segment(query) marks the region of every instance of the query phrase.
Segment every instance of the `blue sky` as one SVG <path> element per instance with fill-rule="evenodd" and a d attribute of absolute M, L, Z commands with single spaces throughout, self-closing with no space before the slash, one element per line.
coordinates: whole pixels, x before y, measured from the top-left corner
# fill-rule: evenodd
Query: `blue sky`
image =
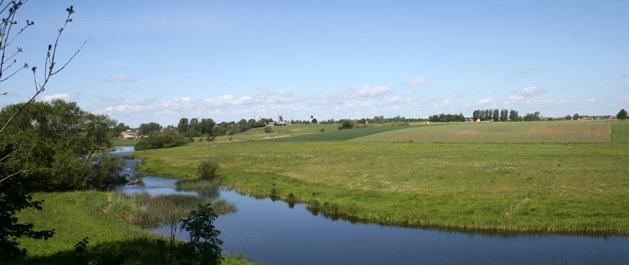
<path fill-rule="evenodd" d="M 282 115 L 289 119 L 305 119 L 312 115 L 320 119 L 371 117 L 375 115 L 421 117 L 443 112 L 470 115 L 475 108 L 516 108 L 522 113 L 538 111 L 549 117 L 576 113 L 589 114 L 614 114 L 622 107 L 629 108 L 629 0 L 575 1 L 222 1 L 31 1 L 23 8 L 19 18 L 36 20 L 36 26 L 23 35 L 18 44 L 26 50 L 20 60 L 41 66 L 47 44 L 54 38 L 56 27 L 64 20 L 64 7 L 73 4 L 78 12 L 62 40 L 62 55 L 68 56 L 86 39 L 87 45 L 72 64 L 54 80 L 41 100 L 60 98 L 76 101 L 84 108 L 135 126 L 142 122 L 155 121 L 165 124 L 175 124 L 180 117 L 210 117 L 220 121 Z M 9 94 L 0 98 L 0 106 L 21 101 L 31 92 L 31 76 L 25 73 L 0 85 Z"/>

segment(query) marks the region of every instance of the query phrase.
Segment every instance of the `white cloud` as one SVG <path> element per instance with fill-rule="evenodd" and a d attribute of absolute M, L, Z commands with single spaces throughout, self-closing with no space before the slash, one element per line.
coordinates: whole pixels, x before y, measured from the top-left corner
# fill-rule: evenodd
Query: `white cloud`
<path fill-rule="evenodd" d="M 235 105 L 239 105 L 249 103 L 253 101 L 253 97 L 248 96 L 244 96 L 240 97 L 237 98 L 232 95 L 225 95 L 221 96 L 207 99 L 206 101 L 212 105 L 216 106 Z"/>
<path fill-rule="evenodd" d="M 560 99 L 537 98 L 546 91 L 538 87 L 534 86 L 528 86 L 530 87 L 525 87 L 518 91 L 507 99 L 503 104 L 504 107 L 512 107 L 516 108 L 523 107 L 527 107 L 539 109 L 540 108 L 554 108 L 559 106 L 565 102 Z"/>
<path fill-rule="evenodd" d="M 391 87 L 387 86 L 372 86 L 364 85 L 358 89 L 354 92 L 357 97 L 370 97 L 379 95 L 387 93 L 391 91 Z"/>
<path fill-rule="evenodd" d="M 104 78 L 104 81 L 113 82 L 130 82 L 137 81 L 133 78 L 132 78 L 125 74 L 113 74 L 115 75 L 108 76 Z"/>
<path fill-rule="evenodd" d="M 518 94 L 523 96 L 526 97 L 530 97 L 535 96 L 542 93 L 543 91 L 539 88 L 535 86 L 530 86 L 528 87 L 524 87 L 524 88 L 520 90 Z"/>
<path fill-rule="evenodd" d="M 484 98 L 477 101 L 473 104 L 473 106 L 478 107 L 483 107 L 490 106 L 495 104 L 495 101 L 491 98 Z"/>
<path fill-rule="evenodd" d="M 586 100 L 586 102 L 591 103 L 596 102 L 596 98 L 590 98 Z"/>
<path fill-rule="evenodd" d="M 415 88 L 423 85 L 427 83 L 428 81 L 429 80 L 424 77 L 418 77 L 413 80 L 411 80 L 408 84 L 409 87 L 411 88 Z"/>
<path fill-rule="evenodd" d="M 62 100 L 67 101 L 71 99 L 70 95 L 67 93 L 56 93 L 56 94 L 44 96 L 42 99 L 42 101 L 46 101 L 48 102 L 56 100 Z"/>

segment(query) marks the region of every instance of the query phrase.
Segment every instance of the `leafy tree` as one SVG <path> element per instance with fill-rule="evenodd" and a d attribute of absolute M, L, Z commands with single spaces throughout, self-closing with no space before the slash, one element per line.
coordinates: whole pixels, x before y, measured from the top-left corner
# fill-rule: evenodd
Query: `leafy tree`
<path fill-rule="evenodd" d="M 618 120 L 623 120 L 627 119 L 627 111 L 625 109 L 621 109 L 616 116 Z"/>
<path fill-rule="evenodd" d="M 117 123 L 119 124 L 115 126 L 114 131 L 114 136 L 118 136 L 123 132 L 129 129 L 129 126 L 128 126 L 123 123 Z"/>
<path fill-rule="evenodd" d="M 510 110 L 509 116 L 509 120 L 513 121 L 517 121 L 519 120 L 519 116 L 517 111 L 515 110 Z"/>
<path fill-rule="evenodd" d="M 189 123 L 187 118 L 181 118 L 179 121 L 177 128 L 177 130 L 181 135 L 186 134 L 188 129 Z"/>
<path fill-rule="evenodd" d="M 339 130 L 346 129 L 350 129 L 354 128 L 354 124 L 352 120 L 347 119 L 343 119 L 342 121 L 341 119 L 341 125 L 339 126 Z"/>
<path fill-rule="evenodd" d="M 50 80 L 66 68 L 73 59 L 81 50 L 83 46 L 79 47 L 65 62 L 57 62 L 57 51 L 60 46 L 59 39 L 72 19 L 72 14 L 76 12 L 73 6 L 66 8 L 67 16 L 62 26 L 58 28 L 54 43 L 49 44 L 46 54 L 43 75 L 38 75 L 37 67 L 24 63 L 20 68 L 19 56 L 24 50 L 13 45 L 18 43 L 20 35 L 36 23 L 27 19 L 24 25 L 15 20 L 25 1 L 3 1 L 0 10 L 0 51 L 2 55 L 0 61 L 0 83 L 10 79 L 25 69 L 30 68 L 33 75 L 34 92 L 30 96 L 27 101 L 0 119 L 0 140 L 15 138 L 7 133 L 14 120 L 20 118 L 29 105 L 35 102 L 37 97 L 45 91 Z M 28 208 L 41 209 L 40 202 L 34 201 L 30 195 L 33 182 L 29 177 L 32 173 L 27 171 L 23 166 L 29 157 L 28 148 L 22 148 L 14 143 L 3 142 L 0 147 L 0 256 L 5 260 L 26 255 L 26 251 L 19 248 L 18 239 L 22 237 L 37 239 L 45 239 L 53 235 L 52 231 L 35 231 L 32 224 L 19 223 L 16 214 L 20 211 Z M 10 30 L 14 27 L 19 27 L 18 29 Z"/>
<path fill-rule="evenodd" d="M 502 109 L 500 112 L 500 121 L 504 121 L 503 122 L 508 120 L 509 112 L 507 109 Z"/>
<path fill-rule="evenodd" d="M 500 120 L 500 116 L 499 111 L 498 109 L 494 109 L 493 112 L 492 117 L 493 121 L 498 121 Z"/>
<path fill-rule="evenodd" d="M 475 121 L 479 119 L 480 119 L 480 110 L 474 110 L 473 112 L 472 119 Z"/>
<path fill-rule="evenodd" d="M 160 132 L 160 131 L 162 127 L 159 123 L 153 122 L 149 122 L 151 123 L 146 123 L 140 124 L 139 129 L 139 133 L 143 135 L 147 135 L 155 133 Z"/>
<path fill-rule="evenodd" d="M 147 137 L 140 138 L 140 140 L 136 143 L 135 148 L 137 150 L 156 149 L 163 148 L 167 148 L 185 145 L 188 141 L 185 137 L 181 135 L 174 131 L 167 131 L 167 132 L 156 134 L 151 134 Z"/>
<path fill-rule="evenodd" d="M 222 252 L 221 248 L 223 241 L 219 239 L 220 231 L 212 224 L 217 217 L 217 215 L 209 203 L 205 205 L 200 205 L 199 209 L 191 212 L 190 216 L 181 220 L 181 229 L 187 231 L 190 235 L 190 240 L 188 243 L 193 250 L 193 254 L 197 256 L 201 264 L 219 264 L 222 259 Z"/>
<path fill-rule="evenodd" d="M 540 112 L 537 112 L 533 113 L 529 113 L 524 116 L 523 120 L 526 121 L 540 121 L 541 119 Z"/>
<path fill-rule="evenodd" d="M 199 127 L 200 133 L 209 136 L 214 136 L 214 132 L 216 123 L 210 118 L 206 118 L 208 119 L 202 119 L 200 123 L 199 122 Z M 246 125 L 246 120 L 245 123 Z"/>
<path fill-rule="evenodd" d="M 572 116 L 572 120 L 578 120 L 582 117 L 577 113 L 576 113 Z"/>

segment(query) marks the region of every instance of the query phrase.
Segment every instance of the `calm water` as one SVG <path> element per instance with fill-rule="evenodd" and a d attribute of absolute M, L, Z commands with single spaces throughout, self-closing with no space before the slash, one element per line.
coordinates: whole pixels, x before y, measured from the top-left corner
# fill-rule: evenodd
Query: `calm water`
<path fill-rule="evenodd" d="M 222 189 L 219 197 L 235 204 L 238 210 L 235 214 L 220 216 L 216 223 L 224 242 L 223 249 L 229 253 L 242 252 L 251 260 L 268 264 L 534 264 L 629 264 L 629 237 L 599 237 L 554 235 L 532 236 L 507 236 L 461 233 L 430 229 L 408 228 L 355 223 L 342 220 L 333 220 L 310 213 L 304 206 L 299 204 L 291 208 L 284 202 L 267 199 L 258 199 Z M 129 193 L 144 191 L 154 194 L 182 193 L 174 190 L 175 180 L 161 177 L 148 176 L 144 178 L 145 186 L 130 186 L 118 187 L 119 191 Z M 166 226 L 149 229 L 157 233 L 168 234 Z M 192 191 L 184 194 L 197 194 Z M 179 235 L 185 239 L 187 235 Z"/>

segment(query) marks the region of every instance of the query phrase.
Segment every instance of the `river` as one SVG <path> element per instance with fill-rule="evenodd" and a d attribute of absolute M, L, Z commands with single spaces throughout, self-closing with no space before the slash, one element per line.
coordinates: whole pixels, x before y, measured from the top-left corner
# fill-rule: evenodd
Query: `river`
<path fill-rule="evenodd" d="M 284 202 L 267 199 L 259 199 L 222 189 L 219 197 L 236 205 L 237 213 L 220 216 L 215 223 L 221 234 L 220 238 L 224 241 L 223 250 L 229 253 L 242 253 L 252 261 L 278 265 L 285 264 L 295 265 L 304 264 L 508 264 L 629 264 L 629 236 L 537 235 L 496 235 L 476 233 L 446 231 L 437 229 L 413 228 L 356 223 L 345 220 L 334 220 L 312 213 L 302 204 L 291 206 Z M 143 185 L 132 185 L 117 187 L 118 191 L 126 193 L 147 192 L 153 195 L 168 194 L 200 195 L 195 192 L 178 191 L 174 189 L 175 179 L 153 176 L 145 176 Z M 148 229 L 160 234 L 169 234 L 166 225 Z M 131 174 L 137 161 L 128 160 L 125 168 Z M 132 152 L 132 147 L 113 153 L 123 155 Z M 186 239 L 187 235 L 183 232 L 179 237 Z"/>

